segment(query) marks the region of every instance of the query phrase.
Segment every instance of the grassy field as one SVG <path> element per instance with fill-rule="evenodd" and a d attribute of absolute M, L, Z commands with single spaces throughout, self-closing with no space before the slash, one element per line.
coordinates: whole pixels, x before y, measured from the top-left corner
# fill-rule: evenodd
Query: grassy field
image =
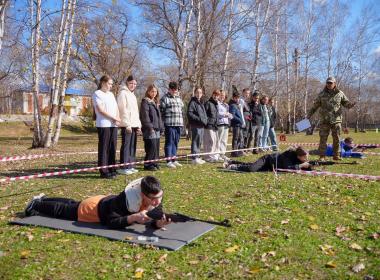
<path fill-rule="evenodd" d="M 164 165 L 155 173 L 143 171 L 128 177 L 120 176 L 114 180 L 101 180 L 96 172 L 16 182 L 0 186 L 0 279 L 128 279 L 132 278 L 155 279 L 239 279 L 243 278 L 264 279 L 364 279 L 380 279 L 380 183 L 361 180 L 330 177 L 316 177 L 288 174 L 280 174 L 277 179 L 272 173 L 259 174 L 225 173 L 220 170 L 221 164 L 208 164 L 196 166 L 184 162 L 184 167 L 169 171 Z M 124 187 L 126 182 L 151 173 L 161 180 L 165 190 L 165 207 L 167 211 L 177 211 L 200 218 L 220 220 L 226 218 L 232 220 L 233 228 L 219 227 L 176 252 L 146 248 L 100 238 L 35 227 L 22 227 L 9 225 L 8 221 L 14 218 L 17 212 L 22 211 L 32 195 L 43 192 L 49 196 L 61 196 L 82 199 L 95 194 L 119 193 Z M 0 164 L 0 177 L 36 173 L 46 170 L 62 170 L 81 167 L 93 166 L 97 160 L 95 155 L 76 155 L 71 157 L 51 158 Z M 29 150 L 31 142 L 30 133 L 19 125 L 20 136 L 8 135 L 0 124 L 0 155 L 45 153 L 51 150 Z M 75 129 L 64 130 L 59 146 L 52 151 L 96 151 L 97 140 L 96 135 L 86 135 Z M 380 156 L 369 156 L 357 165 L 343 165 L 329 166 L 323 169 L 339 172 L 380 175 Z M 380 143 L 380 134 L 372 133 L 351 134 L 357 143 Z M 289 135 L 287 142 L 317 142 L 318 136 Z M 258 155 L 250 155 L 241 159 L 248 161 L 256 159 Z M 179 146 L 186 146 L 190 143 L 182 139 Z M 190 150 L 181 150 L 179 154 L 187 154 Z"/>

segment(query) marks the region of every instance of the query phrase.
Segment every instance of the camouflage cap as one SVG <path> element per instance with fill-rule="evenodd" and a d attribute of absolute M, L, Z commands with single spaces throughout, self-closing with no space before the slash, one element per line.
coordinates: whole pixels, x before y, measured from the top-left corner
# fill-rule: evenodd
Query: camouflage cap
<path fill-rule="evenodd" d="M 336 79 L 335 78 L 331 76 L 332 77 L 328 77 L 326 81 L 326 83 L 332 82 L 330 83 L 336 83 Z"/>

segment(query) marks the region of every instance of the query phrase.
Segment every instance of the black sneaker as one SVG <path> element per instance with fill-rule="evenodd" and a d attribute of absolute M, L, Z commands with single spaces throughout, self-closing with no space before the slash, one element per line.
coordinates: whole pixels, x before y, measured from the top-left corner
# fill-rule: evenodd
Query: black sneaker
<path fill-rule="evenodd" d="M 115 179 L 116 177 L 116 175 L 112 173 L 104 173 L 100 175 L 101 178 L 106 179 Z"/>
<path fill-rule="evenodd" d="M 145 169 L 143 170 L 152 171 L 157 171 L 157 168 L 154 166 L 148 166 L 143 168 Z"/>

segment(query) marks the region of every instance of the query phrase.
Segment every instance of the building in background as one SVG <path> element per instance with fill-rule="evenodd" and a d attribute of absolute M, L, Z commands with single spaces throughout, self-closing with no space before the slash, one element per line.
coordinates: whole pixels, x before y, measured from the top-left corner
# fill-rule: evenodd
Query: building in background
<path fill-rule="evenodd" d="M 33 114 L 33 96 L 31 88 L 23 88 L 12 92 L 7 96 L 2 98 L 0 105 L 0 114 Z M 87 108 L 87 106 L 91 105 L 91 94 L 84 91 L 85 90 L 71 88 L 67 88 L 66 90 L 64 102 L 64 110 L 67 115 L 71 117 L 75 117 L 78 116 L 83 108 Z M 40 91 L 38 95 L 38 101 L 41 108 L 43 114 L 48 114 L 48 107 L 50 99 L 51 92 L 51 88 L 46 85 L 40 85 Z"/>

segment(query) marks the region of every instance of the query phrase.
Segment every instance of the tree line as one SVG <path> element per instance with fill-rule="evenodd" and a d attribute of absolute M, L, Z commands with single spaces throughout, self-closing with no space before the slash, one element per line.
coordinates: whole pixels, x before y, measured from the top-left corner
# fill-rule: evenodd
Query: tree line
<path fill-rule="evenodd" d="M 153 82 L 164 90 L 168 82 L 172 80 L 179 82 L 185 99 L 189 98 L 195 87 L 203 87 L 207 96 L 216 87 L 230 92 L 233 84 L 241 90 L 246 87 L 257 89 L 270 96 L 276 97 L 276 106 L 280 116 L 279 127 L 287 133 L 295 133 L 295 123 L 305 117 L 317 93 L 323 88 L 325 79 L 329 76 L 336 76 L 339 88 L 358 104 L 354 110 L 346 113 L 346 120 L 358 130 L 367 122 L 379 122 L 380 72 L 380 50 L 374 51 L 380 40 L 379 16 L 376 12 L 376 1 L 369 1 L 362 5 L 362 10 L 353 12 L 349 3 L 341 0 L 324 1 L 306 0 L 170 0 L 99 1 L 62 0 L 54 7 L 38 0 L 25 1 L 23 5 L 11 0 L 0 0 L 0 43 L 2 64 L 0 70 L 0 102 L 13 89 L 23 84 L 32 85 L 34 97 L 34 147 L 49 147 L 58 143 L 62 118 L 64 94 L 68 84 L 79 85 L 92 92 L 102 74 L 109 74 L 114 80 L 116 90 L 130 73 L 139 79 L 141 92 Z M 40 83 L 51 86 L 48 121 L 44 124 L 37 100 Z"/>

